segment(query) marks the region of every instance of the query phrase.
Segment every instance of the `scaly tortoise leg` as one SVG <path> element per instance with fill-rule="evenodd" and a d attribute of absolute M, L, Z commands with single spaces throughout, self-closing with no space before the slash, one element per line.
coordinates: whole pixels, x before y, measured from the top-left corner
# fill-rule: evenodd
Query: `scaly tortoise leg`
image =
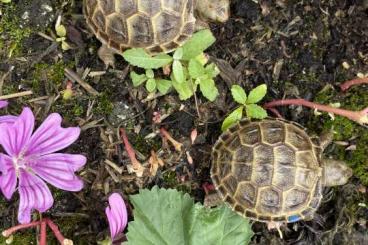
<path fill-rule="evenodd" d="M 106 69 L 110 66 L 114 68 L 115 68 L 115 58 L 114 56 L 115 52 L 109 48 L 105 44 L 101 44 L 103 45 L 99 48 L 98 53 L 99 58 L 104 62 Z"/>

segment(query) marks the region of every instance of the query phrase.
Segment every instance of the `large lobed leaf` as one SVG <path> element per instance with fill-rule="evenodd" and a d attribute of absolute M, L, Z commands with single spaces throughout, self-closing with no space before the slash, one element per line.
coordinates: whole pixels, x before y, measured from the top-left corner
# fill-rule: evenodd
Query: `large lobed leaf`
<path fill-rule="evenodd" d="M 146 69 L 156 69 L 164 66 L 172 62 L 173 58 L 170 56 L 166 54 L 162 53 L 155 56 L 150 56 L 144 49 L 140 48 L 133 48 L 125 51 L 123 54 L 124 59 L 132 65 Z"/>
<path fill-rule="evenodd" d="M 172 189 L 160 189 L 154 186 L 151 190 L 141 190 L 139 194 L 131 196 L 131 201 L 134 207 L 133 214 L 135 220 L 129 223 L 127 237 L 128 241 L 124 244 L 131 245 L 205 245 L 212 244 L 217 245 L 243 245 L 249 243 L 252 233 L 248 220 L 236 214 L 227 207 L 223 206 L 217 208 L 211 209 L 206 208 L 200 204 L 195 204 L 192 198 L 187 194 L 182 193 Z"/>

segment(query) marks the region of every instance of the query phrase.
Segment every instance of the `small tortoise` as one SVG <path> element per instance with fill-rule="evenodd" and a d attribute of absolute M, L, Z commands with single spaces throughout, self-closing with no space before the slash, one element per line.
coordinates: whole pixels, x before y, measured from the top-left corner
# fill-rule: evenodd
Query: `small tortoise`
<path fill-rule="evenodd" d="M 278 119 L 266 119 L 261 121 L 243 121 L 224 132 L 214 146 L 212 154 L 213 161 L 211 171 L 211 176 L 215 186 L 223 201 L 227 203 L 239 214 L 257 221 L 266 222 L 273 228 L 277 228 L 283 223 L 295 222 L 302 219 L 310 220 L 320 204 L 322 196 L 322 187 L 327 186 L 344 185 L 352 175 L 352 170 L 342 162 L 330 159 L 322 158 L 322 152 L 331 141 L 332 137 L 331 132 L 319 137 L 309 137 L 303 128 L 298 124 Z"/>
<path fill-rule="evenodd" d="M 229 16 L 229 0 L 84 0 L 84 14 L 88 24 L 93 32 L 103 44 L 98 53 L 100 57 L 106 65 L 113 65 L 114 61 L 114 53 L 121 54 L 126 48 L 133 47 L 139 47 L 143 48 L 150 53 L 170 52 L 183 44 L 193 33 L 197 29 L 202 29 L 207 26 L 206 20 L 225 22 Z"/>

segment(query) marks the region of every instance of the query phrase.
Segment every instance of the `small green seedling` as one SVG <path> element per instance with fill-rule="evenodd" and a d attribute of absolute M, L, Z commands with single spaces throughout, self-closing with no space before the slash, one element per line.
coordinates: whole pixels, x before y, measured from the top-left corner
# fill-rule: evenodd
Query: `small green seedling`
<path fill-rule="evenodd" d="M 137 74 L 136 72 L 132 71 L 130 74 L 133 84 L 134 88 L 146 82 L 146 88 L 148 92 L 152 93 L 157 91 L 158 90 L 161 94 L 165 94 L 169 91 L 172 86 L 172 82 L 170 80 L 160 79 L 155 79 L 154 77 L 154 73 L 152 69 L 147 69 L 145 74 Z"/>
<path fill-rule="evenodd" d="M 246 117 L 250 119 L 253 118 L 258 119 L 262 119 L 267 117 L 267 113 L 265 109 L 256 104 L 263 99 L 267 92 L 267 86 L 264 84 L 262 84 L 250 91 L 249 95 L 246 94 L 243 88 L 238 85 L 233 85 L 231 89 L 232 96 L 235 101 L 241 105 L 228 115 L 223 122 L 221 130 L 224 131 L 234 124 L 242 119 L 244 110 L 246 113 Z"/>
<path fill-rule="evenodd" d="M 0 0 L 1 3 L 10 3 L 12 1 L 10 0 Z"/>
<path fill-rule="evenodd" d="M 62 50 L 69 50 L 71 48 L 69 44 L 66 41 L 66 34 L 67 34 L 65 26 L 61 24 L 61 16 L 59 15 L 55 25 L 55 30 L 58 37 L 54 40 L 59 43 L 60 41 Z"/>
<path fill-rule="evenodd" d="M 196 33 L 181 47 L 177 49 L 172 56 L 165 54 L 160 54 L 153 56 L 149 55 L 142 49 L 131 49 L 124 52 L 122 57 L 132 65 L 142 68 L 146 70 L 145 74 L 138 74 L 132 71 L 130 76 L 134 86 L 139 86 L 146 81 L 146 88 L 148 92 L 155 92 L 157 87 L 161 94 L 166 94 L 172 86 L 177 92 L 181 100 L 186 100 L 193 96 L 197 90 L 198 86 L 204 97 L 213 102 L 218 95 L 218 91 L 214 79 L 219 73 L 219 71 L 215 64 L 207 64 L 208 60 L 203 51 L 214 43 L 215 39 L 210 30 L 203 30 Z M 162 79 L 155 79 L 153 73 L 152 69 L 157 69 L 171 65 L 171 71 L 170 80 Z"/>

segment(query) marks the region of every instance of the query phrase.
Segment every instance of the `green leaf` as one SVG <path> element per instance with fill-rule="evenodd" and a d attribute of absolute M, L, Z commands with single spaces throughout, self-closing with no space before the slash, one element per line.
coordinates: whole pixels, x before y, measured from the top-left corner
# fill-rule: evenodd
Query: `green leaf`
<path fill-rule="evenodd" d="M 143 68 L 148 69 L 156 69 L 164 66 L 172 62 L 173 58 L 170 56 L 166 54 L 159 54 L 155 56 L 151 56 L 147 54 L 145 50 L 141 48 L 134 48 L 132 49 L 126 50 L 123 54 L 124 59 L 132 65 Z"/>
<path fill-rule="evenodd" d="M 154 73 L 152 69 L 147 69 L 146 72 L 146 76 L 149 78 L 154 78 Z"/>
<path fill-rule="evenodd" d="M 184 82 L 185 80 L 184 72 L 182 63 L 178 60 L 174 60 L 173 65 L 173 74 L 176 81 L 180 83 Z"/>
<path fill-rule="evenodd" d="M 182 58 L 183 54 L 183 48 L 179 47 L 180 48 L 177 48 L 173 55 L 174 60 L 180 60 Z"/>
<path fill-rule="evenodd" d="M 195 79 L 200 77 L 205 74 L 205 70 L 203 66 L 198 60 L 194 59 L 190 59 L 188 67 L 189 75 L 193 78 Z"/>
<path fill-rule="evenodd" d="M 208 100 L 213 101 L 215 100 L 219 93 L 217 88 L 213 79 L 205 79 L 200 81 L 200 89 L 204 97 L 206 97 Z"/>
<path fill-rule="evenodd" d="M 133 71 L 130 73 L 130 77 L 132 81 L 134 87 L 136 87 L 140 85 L 147 80 L 147 76 L 144 74 L 137 74 L 137 73 Z"/>
<path fill-rule="evenodd" d="M 65 37 L 66 35 L 66 29 L 64 25 L 60 24 L 60 25 L 55 26 L 55 31 L 56 29 L 57 36 L 61 37 Z"/>
<path fill-rule="evenodd" d="M 169 91 L 172 86 L 172 82 L 169 80 L 162 79 L 158 79 L 157 78 L 156 83 L 157 88 L 161 94 L 165 94 Z"/>
<path fill-rule="evenodd" d="M 226 130 L 234 124 L 242 119 L 243 114 L 244 106 L 240 106 L 228 115 L 225 119 L 222 124 L 221 130 L 224 131 Z"/>
<path fill-rule="evenodd" d="M 237 85 L 233 85 L 231 89 L 232 96 L 235 101 L 240 104 L 245 104 L 247 100 L 247 96 L 244 90 L 241 86 Z"/>
<path fill-rule="evenodd" d="M 183 49 L 183 55 L 182 59 L 184 60 L 188 60 L 192 58 L 194 58 L 199 55 L 205 50 L 212 45 L 215 41 L 216 40 L 211 31 L 207 29 L 206 29 L 195 33 L 182 47 Z"/>
<path fill-rule="evenodd" d="M 243 245 L 248 244 L 253 233 L 248 220 L 238 215 L 229 208 L 225 206 L 209 209 L 200 204 L 195 204 L 193 199 L 187 194 L 182 193 L 172 189 L 160 189 L 156 186 L 149 190 L 145 189 L 140 191 L 137 195 L 130 196 L 130 200 L 134 207 L 133 211 L 134 221 L 129 222 L 127 236 L 127 245 L 148 245 L 159 244 L 182 245 L 207 245 L 211 244 L 232 245 Z"/>
<path fill-rule="evenodd" d="M 267 86 L 266 84 L 262 84 L 251 90 L 248 96 L 247 104 L 252 104 L 257 103 L 261 100 L 262 100 L 265 95 L 266 95 L 267 91 Z"/>
<path fill-rule="evenodd" d="M 246 106 L 246 110 L 247 116 L 248 118 L 263 119 L 267 117 L 267 111 L 260 106 L 259 106 L 255 104 L 247 104 Z"/>
<path fill-rule="evenodd" d="M 196 90 L 196 85 L 191 82 L 191 80 L 187 80 L 181 83 L 178 83 L 172 76 L 172 85 L 179 95 L 180 100 L 185 100 L 189 99 L 193 95 Z"/>
<path fill-rule="evenodd" d="M 218 68 L 215 64 L 212 63 L 208 65 L 205 68 L 206 74 L 207 74 L 211 77 L 213 78 L 217 76 L 219 73 L 220 75 L 220 70 Z"/>
<path fill-rule="evenodd" d="M 155 91 L 156 87 L 156 83 L 155 79 L 150 78 L 150 79 L 147 80 L 146 87 L 147 91 L 150 92 L 150 93 Z"/>

